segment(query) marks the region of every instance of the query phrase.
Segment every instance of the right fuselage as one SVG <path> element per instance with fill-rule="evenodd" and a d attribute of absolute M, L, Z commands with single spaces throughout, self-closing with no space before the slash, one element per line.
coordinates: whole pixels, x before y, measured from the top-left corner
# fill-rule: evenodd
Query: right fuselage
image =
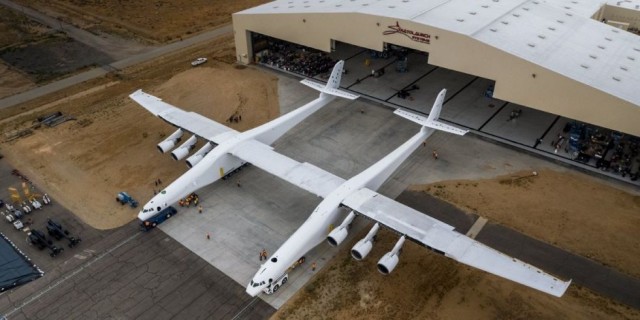
<path fill-rule="evenodd" d="M 310 216 L 294 233 L 260 268 L 246 288 L 246 292 L 253 296 L 257 295 L 266 287 L 285 273 L 297 260 L 326 239 L 327 235 L 336 224 L 341 215 L 340 205 L 344 199 L 354 192 L 366 187 L 376 191 L 380 186 L 427 137 L 432 134 L 434 130 L 423 127 L 420 131 L 409 140 L 373 165 L 359 174 L 346 181 L 339 187 L 328 195 L 316 208 Z"/>

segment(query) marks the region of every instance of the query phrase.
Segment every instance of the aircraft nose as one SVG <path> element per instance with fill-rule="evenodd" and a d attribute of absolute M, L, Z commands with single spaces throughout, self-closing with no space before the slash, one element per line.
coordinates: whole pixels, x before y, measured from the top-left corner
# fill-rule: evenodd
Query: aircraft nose
<path fill-rule="evenodd" d="M 260 287 L 252 287 L 250 283 L 248 286 L 247 284 L 246 290 L 247 294 L 248 294 L 253 297 L 257 296 L 261 291 L 263 289 Z"/>

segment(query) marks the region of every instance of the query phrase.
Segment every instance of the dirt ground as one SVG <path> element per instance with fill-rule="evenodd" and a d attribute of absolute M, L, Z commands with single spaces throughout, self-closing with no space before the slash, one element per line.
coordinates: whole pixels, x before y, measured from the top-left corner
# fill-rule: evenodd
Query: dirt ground
<path fill-rule="evenodd" d="M 51 30 L 42 25 L 19 14 L 7 8 L 0 6 L 0 56 L 10 53 L 23 46 L 40 41 L 43 39 L 51 36 Z M 24 91 L 35 86 L 35 81 L 25 73 L 0 61 L 0 98 Z"/>
<path fill-rule="evenodd" d="M 640 311 L 621 305 L 574 284 L 562 298 L 556 298 L 457 263 L 433 253 L 413 243 L 405 243 L 401 260 L 396 270 L 389 276 L 381 276 L 376 269 L 377 259 L 397 242 L 397 235 L 387 231 L 379 233 L 379 241 L 366 261 L 356 262 L 350 257 L 349 250 L 368 230 L 361 234 L 353 237 L 351 243 L 345 243 L 337 257 L 331 262 L 274 315 L 274 319 L 545 319 L 640 319 Z M 450 181 L 424 186 L 414 186 L 413 190 L 424 190 L 469 210 L 542 239 L 596 258 L 610 261 L 612 265 L 637 276 L 640 226 L 639 220 L 640 198 L 596 182 L 593 178 L 578 174 L 543 171 L 533 178 L 512 179 L 528 175 L 522 172 L 490 180 L 472 181 Z"/>
<path fill-rule="evenodd" d="M 41 11 L 49 13 L 84 29 L 96 32 L 104 32 L 122 35 L 127 37 L 140 38 L 153 42 L 165 42 L 174 40 L 231 22 L 231 14 L 249 8 L 268 2 L 264 0 L 190 0 L 156 1 L 139 0 L 131 1 L 109 0 L 88 0 L 84 1 L 68 0 L 18 0 L 21 4 L 36 8 Z"/>
<path fill-rule="evenodd" d="M 424 191 L 456 205 L 466 211 L 475 213 L 494 221 L 511 227 L 533 237 L 586 257 L 594 259 L 635 277 L 640 277 L 640 260 L 635 253 L 640 253 L 640 196 L 630 194 L 615 188 L 598 183 L 596 179 L 583 174 L 573 173 L 559 173 L 544 169 L 532 177 L 531 172 L 520 172 L 490 180 L 472 181 L 449 181 L 411 189 Z"/>
<path fill-rule="evenodd" d="M 16 166 L 46 188 L 51 196 L 56 198 L 88 224 L 99 229 L 116 228 L 137 217 L 138 210 L 120 206 L 114 201 L 117 191 L 127 191 L 143 205 L 153 194 L 155 179 L 160 178 L 164 181 L 171 181 L 187 170 L 184 162 L 174 162 L 169 155 L 157 153 L 156 144 L 175 129 L 130 100 L 127 95 L 140 88 L 186 110 L 194 111 L 223 123 L 234 114 L 242 114 L 242 122 L 229 124 L 235 129 L 242 130 L 255 126 L 278 116 L 277 78 L 255 68 L 236 68 L 230 64 L 214 60 L 201 67 L 183 69 L 189 63 L 180 55 L 178 71 L 175 64 L 166 64 L 156 61 L 137 71 L 120 75 L 118 79 L 49 103 L 31 116 L 20 115 L 12 122 L 18 122 L 57 110 L 74 115 L 78 121 L 66 123 L 54 128 L 37 129 L 31 136 L 2 145 L 2 153 Z M 223 58 L 229 54 L 228 47 L 231 39 L 227 37 L 221 45 L 223 49 L 216 54 Z M 203 44 L 201 50 L 211 51 L 211 44 Z M 140 82 L 142 77 L 150 81 Z"/>
<path fill-rule="evenodd" d="M 33 81 L 27 76 L 21 72 L 1 62 L 0 63 L 0 98 L 6 97 L 26 90 L 35 86 L 35 82 Z"/>

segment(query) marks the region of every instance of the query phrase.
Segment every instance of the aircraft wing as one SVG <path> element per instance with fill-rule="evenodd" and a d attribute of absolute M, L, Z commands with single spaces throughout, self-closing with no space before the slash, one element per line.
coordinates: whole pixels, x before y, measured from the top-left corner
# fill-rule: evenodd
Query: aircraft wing
<path fill-rule="evenodd" d="M 140 89 L 128 96 L 154 115 L 173 125 L 209 141 L 219 144 L 227 138 L 239 133 L 238 132 L 221 124 L 194 112 L 187 112 L 162 101 L 160 98 L 147 94 Z"/>
<path fill-rule="evenodd" d="M 453 230 L 453 227 L 364 187 L 343 200 L 343 204 L 355 211 L 390 228 L 420 244 L 457 261 L 555 296 L 560 298 L 568 287 L 571 281 L 563 281 L 535 267 L 524 262 L 506 255 L 479 242 Z"/>
<path fill-rule="evenodd" d="M 301 163 L 288 157 L 278 153 L 270 146 L 255 140 L 247 140 L 230 150 L 231 154 L 269 173 L 320 197 L 325 197 L 340 186 L 345 180 L 313 165 L 308 163 Z"/>

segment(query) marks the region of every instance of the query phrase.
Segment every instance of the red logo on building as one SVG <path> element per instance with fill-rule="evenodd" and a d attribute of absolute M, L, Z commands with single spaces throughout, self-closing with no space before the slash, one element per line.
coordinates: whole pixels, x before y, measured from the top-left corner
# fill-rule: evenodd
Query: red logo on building
<path fill-rule="evenodd" d="M 395 25 L 388 26 L 388 30 L 384 31 L 382 35 L 390 35 L 398 33 L 403 35 L 414 41 L 429 44 L 430 42 L 430 35 L 428 34 L 411 30 L 400 27 L 399 23 L 397 21 Z"/>

